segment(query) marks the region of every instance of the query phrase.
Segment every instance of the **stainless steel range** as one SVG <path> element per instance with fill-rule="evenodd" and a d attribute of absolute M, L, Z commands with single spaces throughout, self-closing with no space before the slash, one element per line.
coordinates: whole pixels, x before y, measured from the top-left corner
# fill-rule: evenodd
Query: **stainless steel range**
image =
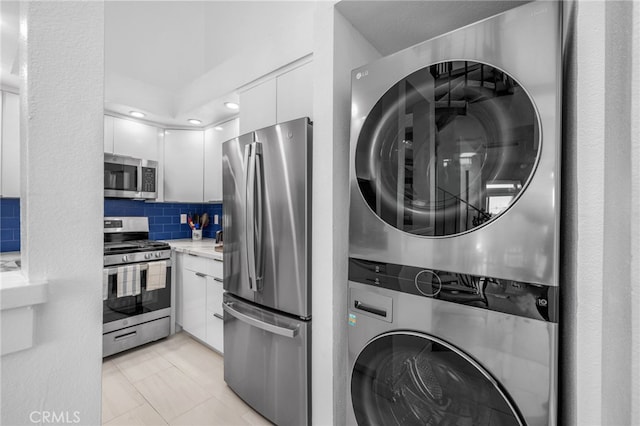
<path fill-rule="evenodd" d="M 104 217 L 103 321 L 103 357 L 105 357 L 170 335 L 171 313 L 171 250 L 168 243 L 149 240 L 149 229 L 147 217 Z"/>

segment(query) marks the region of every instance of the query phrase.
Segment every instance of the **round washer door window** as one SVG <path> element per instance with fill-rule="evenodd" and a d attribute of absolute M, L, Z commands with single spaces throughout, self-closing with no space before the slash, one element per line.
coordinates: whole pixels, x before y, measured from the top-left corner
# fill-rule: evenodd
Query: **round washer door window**
<path fill-rule="evenodd" d="M 398 82 L 386 92 L 364 119 L 356 147 L 355 169 L 360 192 L 373 212 L 388 224 L 402 231 L 420 236 L 439 237 L 460 234 L 481 226 L 497 217 L 513 204 L 534 173 L 540 150 L 540 133 L 537 114 L 533 102 L 520 84 L 504 71 L 486 64 L 470 61 L 451 61 L 434 64 L 419 70 Z"/>
<path fill-rule="evenodd" d="M 351 392 L 355 416 L 359 425 L 433 425 L 503 426 L 524 424 L 503 390 L 480 365 L 443 341 L 423 334 L 397 332 L 382 335 L 370 342 L 357 358 L 352 375 Z"/>

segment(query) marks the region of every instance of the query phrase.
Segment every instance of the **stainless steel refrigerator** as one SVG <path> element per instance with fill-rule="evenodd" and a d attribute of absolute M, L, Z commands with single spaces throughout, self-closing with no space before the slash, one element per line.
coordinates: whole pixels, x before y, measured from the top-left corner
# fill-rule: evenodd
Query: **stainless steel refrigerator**
<path fill-rule="evenodd" d="M 312 126 L 308 118 L 302 118 L 252 132 L 223 143 L 223 166 L 224 300 L 224 378 L 229 387 L 264 417 L 279 425 L 305 425 L 310 423 L 311 278 L 310 271 Z"/>

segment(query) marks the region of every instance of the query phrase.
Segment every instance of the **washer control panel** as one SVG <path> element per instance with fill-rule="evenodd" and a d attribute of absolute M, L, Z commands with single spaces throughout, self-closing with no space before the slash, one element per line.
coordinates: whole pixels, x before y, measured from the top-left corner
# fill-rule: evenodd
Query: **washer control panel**
<path fill-rule="evenodd" d="M 425 297 L 457 303 L 549 322 L 558 322 L 558 291 L 557 287 L 522 282 L 498 278 L 435 270 L 418 267 L 349 258 L 349 280 L 361 283 Z"/>

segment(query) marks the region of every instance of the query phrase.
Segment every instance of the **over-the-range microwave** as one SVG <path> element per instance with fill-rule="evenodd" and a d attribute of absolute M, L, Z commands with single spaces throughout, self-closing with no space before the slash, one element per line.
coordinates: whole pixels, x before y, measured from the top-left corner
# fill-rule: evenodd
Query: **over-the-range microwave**
<path fill-rule="evenodd" d="M 118 198 L 149 199 L 157 199 L 157 177 L 158 163 L 155 161 L 105 153 L 104 156 L 104 196 Z"/>

